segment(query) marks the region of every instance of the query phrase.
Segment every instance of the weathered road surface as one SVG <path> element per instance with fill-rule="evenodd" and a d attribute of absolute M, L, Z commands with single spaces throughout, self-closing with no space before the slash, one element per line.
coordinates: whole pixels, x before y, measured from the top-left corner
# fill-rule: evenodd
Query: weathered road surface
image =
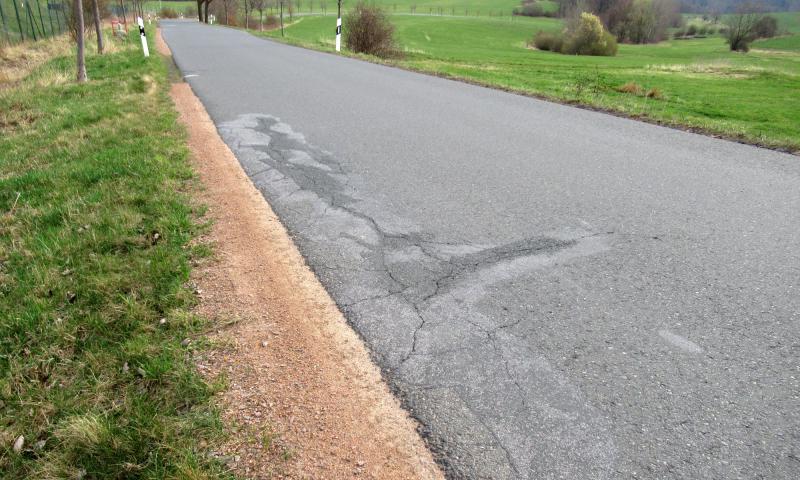
<path fill-rule="evenodd" d="M 163 33 L 178 64 L 250 176 L 282 218 L 317 274 L 372 350 L 394 388 L 417 418 L 452 478 L 795 478 L 800 468 L 800 158 L 262 40 L 236 30 L 167 21 Z"/>

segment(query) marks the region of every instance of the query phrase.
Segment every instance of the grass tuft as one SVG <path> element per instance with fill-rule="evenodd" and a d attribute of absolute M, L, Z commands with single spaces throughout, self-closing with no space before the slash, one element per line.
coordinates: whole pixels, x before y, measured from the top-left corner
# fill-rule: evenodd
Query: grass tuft
<path fill-rule="evenodd" d="M 617 88 L 618 92 L 636 95 L 641 95 L 644 91 L 643 87 L 634 82 L 629 82 Z"/>

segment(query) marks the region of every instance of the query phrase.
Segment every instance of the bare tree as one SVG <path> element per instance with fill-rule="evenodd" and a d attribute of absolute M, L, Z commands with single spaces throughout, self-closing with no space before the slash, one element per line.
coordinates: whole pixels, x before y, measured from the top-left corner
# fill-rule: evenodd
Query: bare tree
<path fill-rule="evenodd" d="M 764 17 L 763 9 L 760 5 L 748 4 L 742 4 L 737 8 L 737 12 L 726 19 L 726 23 L 728 27 L 727 40 L 732 51 L 748 51 L 750 42 L 754 40 L 756 35 L 755 30 Z"/>
<path fill-rule="evenodd" d="M 103 36 L 102 31 L 102 26 L 100 14 L 100 10 L 98 6 L 98 0 L 92 0 L 92 7 L 97 39 L 97 46 L 98 54 L 103 54 L 104 48 Z"/>
<path fill-rule="evenodd" d="M 249 2 L 251 10 L 257 10 L 259 13 L 259 30 L 263 30 L 263 13 L 266 6 L 265 0 L 245 0 Z"/>
<path fill-rule="evenodd" d="M 209 15 L 209 6 L 212 1 L 213 0 L 204 0 L 203 4 L 204 6 L 204 12 L 203 12 L 201 21 L 205 22 L 203 23 L 208 23 Z"/>
<path fill-rule="evenodd" d="M 83 4 L 81 0 L 74 0 L 74 12 L 76 23 L 77 37 L 76 35 L 77 47 L 77 79 L 78 83 L 83 83 L 87 81 L 87 76 L 85 64 L 84 30 Z"/>
<path fill-rule="evenodd" d="M 245 14 L 244 12 L 245 20 L 245 27 L 247 31 L 249 28 L 249 19 L 251 8 L 249 0 L 243 0 L 244 8 Z"/>
<path fill-rule="evenodd" d="M 225 19 L 225 25 L 230 25 L 231 21 L 231 13 L 235 18 L 235 14 L 237 6 L 237 0 L 220 0 L 221 3 L 219 4 Z M 219 10 L 216 11 L 219 12 Z"/>

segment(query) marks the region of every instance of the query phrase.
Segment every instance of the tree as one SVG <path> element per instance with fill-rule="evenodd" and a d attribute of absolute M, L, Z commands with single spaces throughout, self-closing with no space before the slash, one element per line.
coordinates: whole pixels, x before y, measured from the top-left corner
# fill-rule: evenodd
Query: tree
<path fill-rule="evenodd" d="M 211 1 L 212 0 L 204 0 L 203 22 L 207 24 L 209 21 L 209 8 Z"/>
<path fill-rule="evenodd" d="M 98 0 L 92 0 L 92 7 L 97 39 L 97 44 L 98 54 L 103 54 L 104 48 L 102 30 L 102 26 L 100 14 L 100 10 L 98 6 Z"/>
<path fill-rule="evenodd" d="M 87 81 L 87 76 L 85 64 L 84 31 L 84 26 L 83 5 L 82 0 L 74 0 L 74 12 L 76 23 L 77 37 L 76 35 L 77 49 L 77 79 L 78 83 L 83 83 Z"/>
<path fill-rule="evenodd" d="M 250 3 L 248 0 L 244 0 L 243 2 L 244 6 L 245 14 L 244 12 L 245 20 L 245 29 L 248 30 L 249 28 L 249 19 L 251 7 L 250 8 Z"/>
<path fill-rule="evenodd" d="M 749 45 L 757 36 L 757 29 L 765 17 L 763 13 L 763 9 L 760 5 L 744 4 L 737 8 L 737 12 L 726 19 L 726 23 L 728 27 L 727 37 L 727 41 L 732 51 L 740 51 L 747 52 L 749 49 Z"/>
<path fill-rule="evenodd" d="M 266 6 L 265 0 L 247 0 L 250 4 L 251 9 L 256 9 L 259 13 L 259 30 L 263 30 L 263 13 Z"/>
<path fill-rule="evenodd" d="M 619 0 L 615 1 L 603 0 L 596 0 L 595 12 L 600 16 L 609 31 L 615 35 L 618 41 L 634 43 L 648 43 L 663 40 L 667 35 L 667 28 L 671 26 L 679 26 L 682 20 L 679 3 L 675 0 Z"/>

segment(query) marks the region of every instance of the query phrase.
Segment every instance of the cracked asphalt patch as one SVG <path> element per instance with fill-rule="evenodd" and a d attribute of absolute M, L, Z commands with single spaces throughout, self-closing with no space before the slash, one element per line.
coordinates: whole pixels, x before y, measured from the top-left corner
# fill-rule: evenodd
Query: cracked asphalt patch
<path fill-rule="evenodd" d="M 521 321 L 508 322 L 491 314 L 480 314 L 480 301 L 488 296 L 488 289 L 538 269 L 608 249 L 604 236 L 590 233 L 572 238 L 533 237 L 494 247 L 466 244 L 439 243 L 423 233 L 387 231 L 355 207 L 359 200 L 352 176 L 329 153 L 307 143 L 303 135 L 271 115 L 247 114 L 217 125 L 221 136 L 239 158 L 245 170 L 292 231 L 311 265 L 360 334 L 366 339 L 408 407 L 428 429 L 427 437 L 448 458 L 461 458 L 449 468 L 460 475 L 493 478 L 514 478 L 536 473 L 544 458 L 561 465 L 561 471 L 602 476 L 611 471 L 614 447 L 601 416 L 585 405 L 577 389 L 567 384 L 543 357 L 531 357 L 520 340 L 502 331 Z M 528 437 L 531 426 L 519 419 L 536 418 L 539 427 L 560 432 L 560 440 L 545 451 Z M 441 424 L 470 425 L 467 431 L 441 432 L 437 427 Z M 558 399 L 559 414 L 553 414 L 551 402 Z M 587 436 L 596 439 L 590 443 L 582 442 Z M 546 383 L 546 392 L 537 392 Z"/>
<path fill-rule="evenodd" d="M 175 21 L 164 35 L 181 70 L 201 73 L 189 80 L 241 164 L 290 231 L 313 270 L 370 348 L 396 393 L 421 424 L 430 443 L 451 478 L 792 478 L 800 465 L 800 294 L 800 165 L 796 157 L 261 40 L 235 30 Z"/>

